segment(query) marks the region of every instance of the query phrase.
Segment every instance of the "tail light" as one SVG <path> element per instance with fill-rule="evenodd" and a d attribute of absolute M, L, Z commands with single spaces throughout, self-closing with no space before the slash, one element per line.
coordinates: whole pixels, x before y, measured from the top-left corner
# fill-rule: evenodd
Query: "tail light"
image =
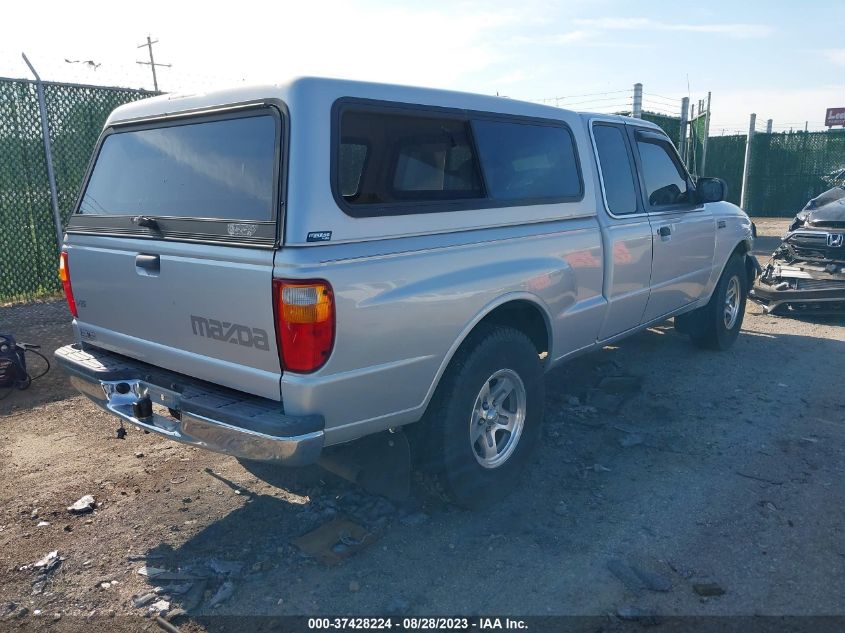
<path fill-rule="evenodd" d="M 77 308 L 73 294 L 68 263 L 68 256 L 67 252 L 62 252 L 60 256 L 59 269 L 59 277 L 62 283 L 68 306 L 73 317 L 78 317 Z"/>
<path fill-rule="evenodd" d="M 319 281 L 310 282 L 274 280 L 273 289 L 277 339 L 280 359 L 283 369 L 304 373 L 314 372 L 325 364 L 333 348 L 335 331 L 335 312 L 332 288 L 327 282 Z"/>

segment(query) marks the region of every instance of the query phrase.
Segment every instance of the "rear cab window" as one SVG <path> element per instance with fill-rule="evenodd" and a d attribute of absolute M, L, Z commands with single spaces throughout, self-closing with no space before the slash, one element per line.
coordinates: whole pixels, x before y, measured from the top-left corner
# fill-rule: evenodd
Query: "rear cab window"
<path fill-rule="evenodd" d="M 575 143 L 568 126 L 560 122 L 399 104 L 377 105 L 360 100 L 344 99 L 336 103 L 333 124 L 332 171 L 332 189 L 339 206 L 353 218 L 574 201 L 583 198 L 583 186 Z"/>
<path fill-rule="evenodd" d="M 147 124 L 115 127 L 103 136 L 77 206 L 68 226 L 69 231 L 136 233 L 161 239 L 189 237 L 207 241 L 274 243 L 276 238 L 276 219 L 280 196 L 281 117 L 274 108 L 254 108 L 234 115 L 197 117 Z M 148 218 L 139 225 L 138 218 Z"/>

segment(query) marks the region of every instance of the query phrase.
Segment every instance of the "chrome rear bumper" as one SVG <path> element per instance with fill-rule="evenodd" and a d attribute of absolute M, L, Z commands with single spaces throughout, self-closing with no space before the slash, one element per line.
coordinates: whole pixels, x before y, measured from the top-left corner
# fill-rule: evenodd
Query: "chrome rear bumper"
<path fill-rule="evenodd" d="M 57 362 L 70 374 L 71 384 L 101 407 L 123 420 L 142 429 L 157 433 L 176 441 L 241 458 L 298 466 L 314 463 L 322 452 L 324 437 L 324 421 L 321 415 L 289 416 L 281 412 L 283 404 L 203 382 L 97 348 L 68 345 L 55 351 Z"/>

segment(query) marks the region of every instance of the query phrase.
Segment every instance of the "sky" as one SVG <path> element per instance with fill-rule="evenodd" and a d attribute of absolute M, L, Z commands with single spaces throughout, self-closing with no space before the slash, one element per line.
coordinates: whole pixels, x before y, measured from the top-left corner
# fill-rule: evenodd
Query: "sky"
<path fill-rule="evenodd" d="M 29 77 L 20 54 L 25 51 L 44 80 L 153 88 L 150 69 L 135 62 L 148 59 L 146 49 L 137 49 L 152 34 L 156 61 L 173 65 L 158 69 L 159 85 L 165 91 L 195 91 L 236 84 L 277 82 L 296 75 L 319 75 L 446 88 L 548 103 L 580 110 L 608 112 L 630 109 L 634 82 L 643 83 L 644 109 L 677 115 L 684 95 L 694 103 L 712 93 L 711 135 L 748 130 L 749 113 L 756 112 L 760 131 L 771 117 L 775 131 L 798 128 L 822 129 L 826 107 L 845 107 L 845 3 L 841 0 L 768 1 L 706 0 L 695 3 L 605 0 L 546 1 L 465 0 L 414 2 L 373 0 L 347 1 L 204 2 L 147 0 L 143 3 L 41 1 L 37 3 L 5 3 L 0 42 L 0 77 Z"/>

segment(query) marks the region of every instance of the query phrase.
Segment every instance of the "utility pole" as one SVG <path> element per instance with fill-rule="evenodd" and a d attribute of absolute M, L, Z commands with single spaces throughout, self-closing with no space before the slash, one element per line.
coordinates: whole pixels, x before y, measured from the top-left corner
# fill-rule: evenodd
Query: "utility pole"
<path fill-rule="evenodd" d="M 153 44 L 158 43 L 158 40 L 152 41 L 150 36 L 148 34 L 146 43 L 138 46 L 137 48 L 148 48 L 150 62 L 137 61 L 136 63 L 143 65 L 148 65 L 151 67 L 155 92 L 159 92 L 156 71 L 156 66 L 167 67 L 171 67 L 171 64 L 156 63 L 154 60 L 153 51 Z"/>

